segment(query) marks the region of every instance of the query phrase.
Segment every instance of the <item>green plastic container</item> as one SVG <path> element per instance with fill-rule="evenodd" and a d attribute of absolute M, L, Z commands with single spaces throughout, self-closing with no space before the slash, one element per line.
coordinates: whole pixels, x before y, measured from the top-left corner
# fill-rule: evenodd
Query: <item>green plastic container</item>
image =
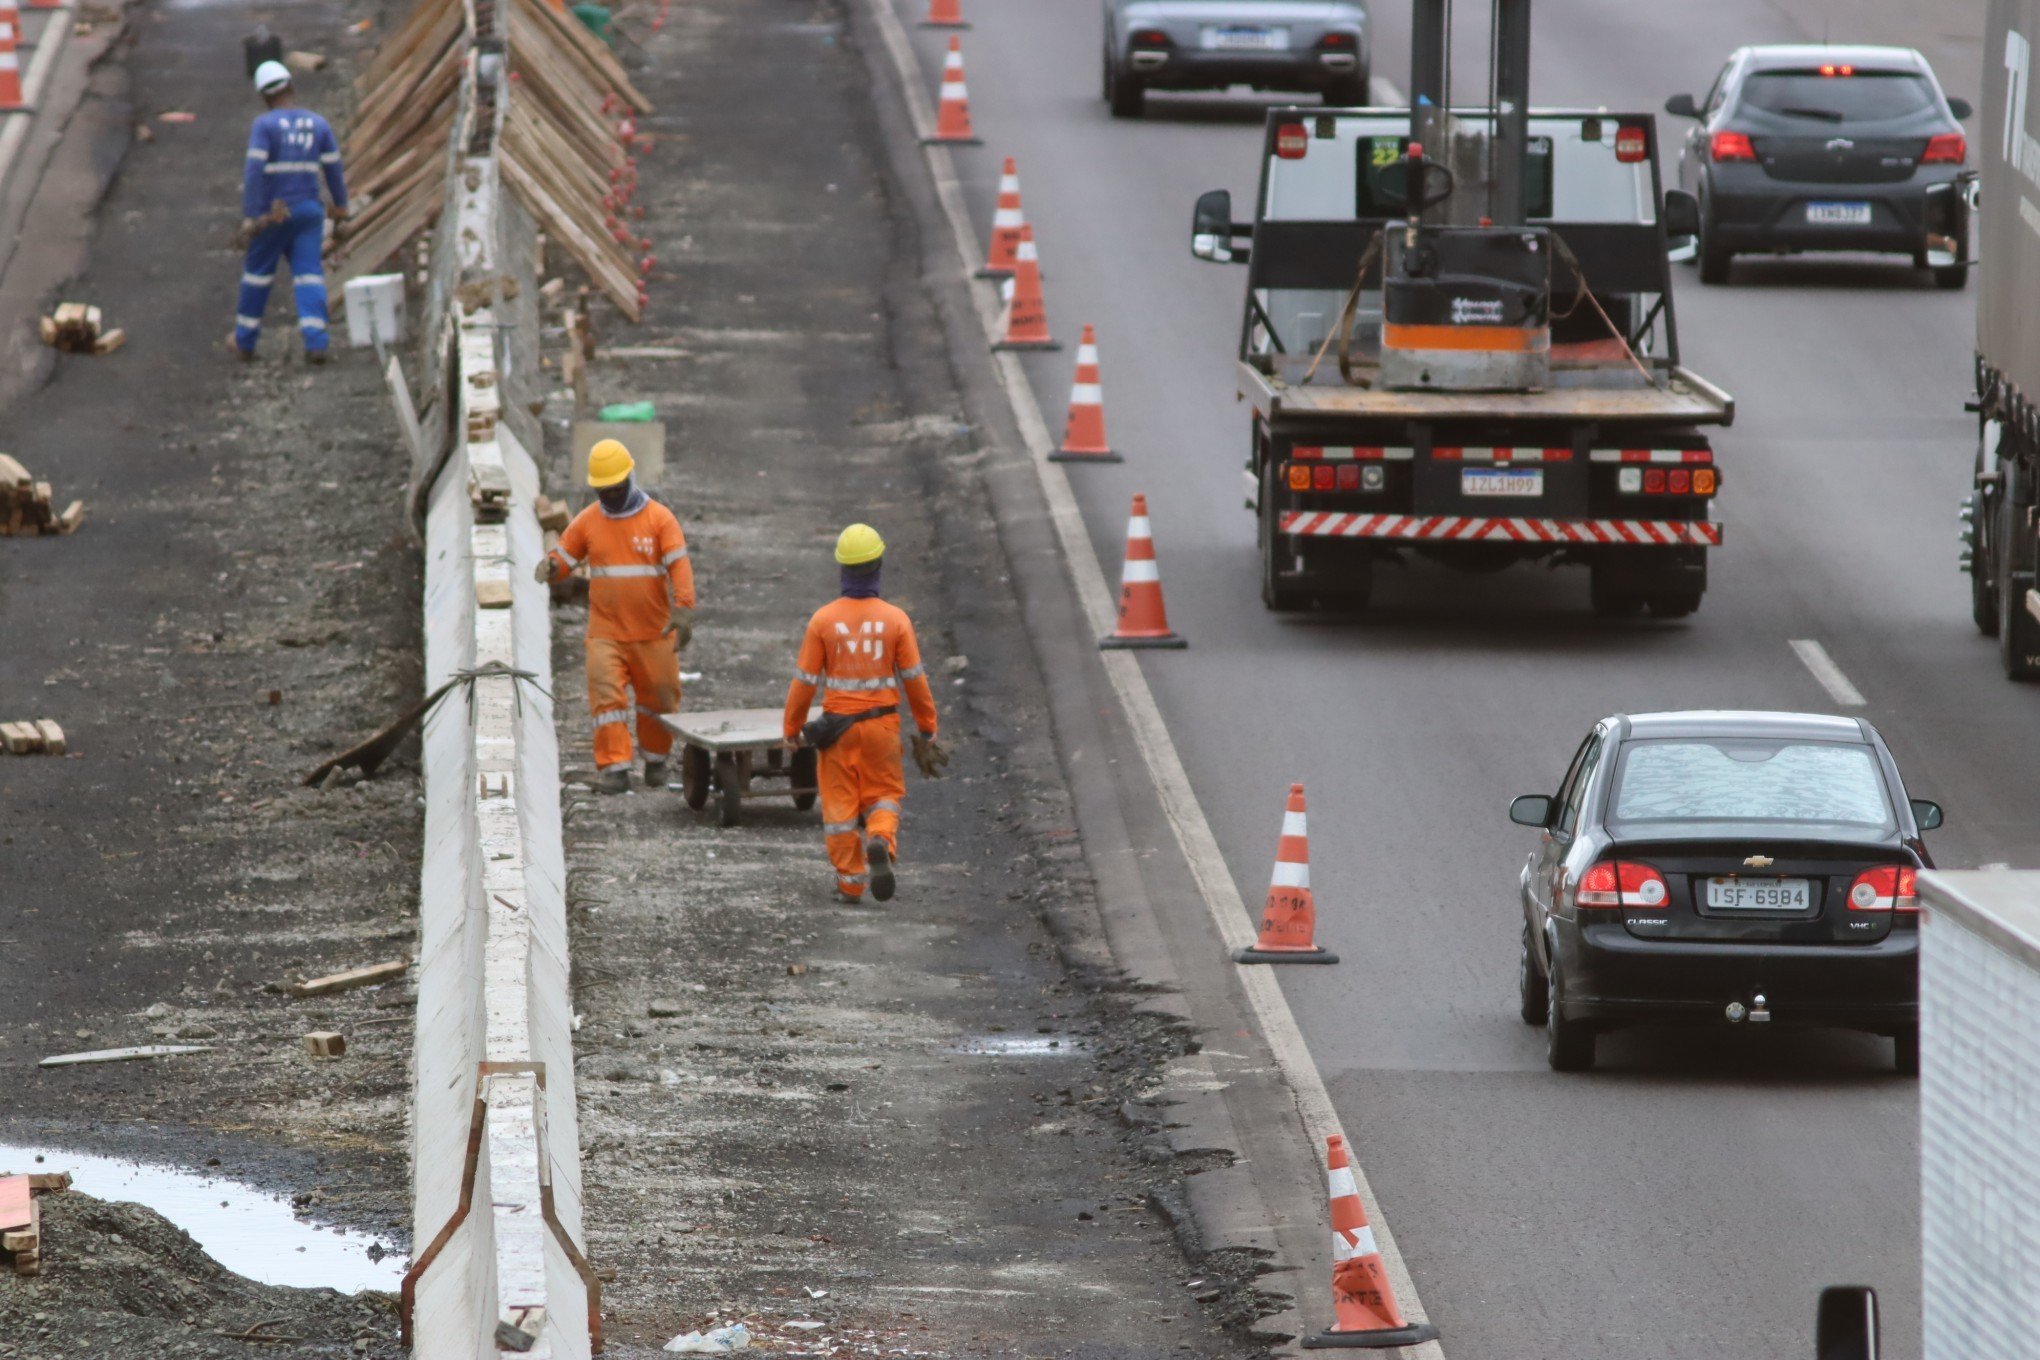
<path fill-rule="evenodd" d="M 571 11 L 593 34 L 607 44 L 611 41 L 610 28 L 613 13 L 607 6 L 591 3 L 573 4 Z"/>

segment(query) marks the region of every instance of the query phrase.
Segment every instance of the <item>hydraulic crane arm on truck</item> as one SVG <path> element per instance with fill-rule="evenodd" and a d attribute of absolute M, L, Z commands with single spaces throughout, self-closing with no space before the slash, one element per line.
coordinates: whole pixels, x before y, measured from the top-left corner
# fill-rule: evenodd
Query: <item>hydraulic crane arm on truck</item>
<path fill-rule="evenodd" d="M 1227 191 L 1204 194 L 1193 213 L 1192 254 L 1249 266 L 1239 346 L 1239 392 L 1255 411 L 1247 470 L 1259 523 L 1263 601 L 1274 610 L 1366 603 L 1375 564 L 1411 551 L 1474 571 L 1539 557 L 1587 564 L 1598 611 L 1682 616 L 1697 607 L 1721 526 L 1709 513 L 1722 476 L 1702 427 L 1731 423 L 1733 400 L 1679 365 L 1668 263 L 1698 228 L 1691 196 L 1660 188 L 1652 115 L 1527 109 L 1528 0 L 1497 0 L 1497 95 L 1490 107 L 1446 109 L 1438 59 L 1443 5 L 1418 0 L 1413 109 L 1271 110 L 1252 222 L 1235 223 Z"/>

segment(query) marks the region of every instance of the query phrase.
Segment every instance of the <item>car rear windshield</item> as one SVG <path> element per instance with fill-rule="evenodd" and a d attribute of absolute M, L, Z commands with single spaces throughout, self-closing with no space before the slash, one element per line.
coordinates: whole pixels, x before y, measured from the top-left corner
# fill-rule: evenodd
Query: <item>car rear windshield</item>
<path fill-rule="evenodd" d="M 1862 744 L 1722 738 L 1634 740 L 1623 747 L 1607 820 L 1616 834 L 1679 835 L 1685 829 L 1701 835 L 1700 824 L 1766 824 L 1801 835 L 1846 836 L 1893 832 L 1895 824 L 1886 786 L 1872 749 Z"/>
<path fill-rule="evenodd" d="M 1916 73 L 1861 71 L 1849 76 L 1825 75 L 1814 69 L 1753 72 L 1744 83 L 1740 105 L 1791 119 L 1824 124 L 1888 120 L 1908 117 L 1937 107 L 1936 90 L 1926 78 Z"/>

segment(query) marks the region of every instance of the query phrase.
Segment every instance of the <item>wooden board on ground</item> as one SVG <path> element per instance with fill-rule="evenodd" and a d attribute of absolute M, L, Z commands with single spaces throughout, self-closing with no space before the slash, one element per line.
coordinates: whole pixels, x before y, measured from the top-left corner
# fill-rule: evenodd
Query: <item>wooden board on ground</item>
<path fill-rule="evenodd" d="M 32 1186 L 26 1174 L 0 1177 L 0 1232 L 12 1232 L 26 1227 L 32 1222 Z"/>
<path fill-rule="evenodd" d="M 616 438 L 629 449 L 635 463 L 638 485 L 650 489 L 661 483 L 665 469 L 665 425 L 663 421 L 637 422 L 607 422 L 592 420 L 576 420 L 572 430 L 572 486 L 585 489 L 589 453 L 594 444 L 605 438 Z"/>
<path fill-rule="evenodd" d="M 150 1059 L 160 1057 L 214 1051 L 210 1045 L 145 1045 L 140 1046 L 55 1055 L 42 1059 L 37 1066 L 45 1068 Z"/>
<path fill-rule="evenodd" d="M 300 997 L 323 995 L 355 988 L 383 983 L 401 978 L 408 970 L 410 963 L 404 959 L 380 963 L 300 982 L 291 987 L 291 994 Z"/>

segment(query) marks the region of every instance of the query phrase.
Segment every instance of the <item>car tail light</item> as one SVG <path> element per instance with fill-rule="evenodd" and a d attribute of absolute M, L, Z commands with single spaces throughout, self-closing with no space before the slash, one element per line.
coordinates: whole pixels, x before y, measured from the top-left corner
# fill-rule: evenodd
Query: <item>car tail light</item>
<path fill-rule="evenodd" d="M 1917 912 L 1916 884 L 1917 870 L 1909 866 L 1880 866 L 1864 871 L 1854 880 L 1848 896 L 1849 908 L 1858 911 L 1884 911 Z"/>
<path fill-rule="evenodd" d="M 1359 490 L 1362 471 L 1356 463 L 1344 463 L 1337 467 L 1337 485 L 1339 490 L 1344 491 Z"/>
<path fill-rule="evenodd" d="M 1617 162 L 1634 163 L 1645 161 L 1647 154 L 1647 140 L 1645 128 L 1638 124 L 1620 124 L 1617 129 L 1614 144 Z"/>
<path fill-rule="evenodd" d="M 1943 163 L 1962 164 L 1966 158 L 1966 139 L 1961 133 L 1935 134 L 1928 141 L 1921 159 L 1922 163 Z"/>
<path fill-rule="evenodd" d="M 1334 32 L 1326 34 L 1320 40 L 1319 45 L 1323 50 L 1338 51 L 1353 51 L 1357 49 L 1357 40 L 1354 35 Z"/>
<path fill-rule="evenodd" d="M 1129 42 L 1134 48 L 1153 49 L 1163 49 L 1171 46 L 1171 40 L 1165 32 L 1159 30 L 1146 29 L 1133 31 Z"/>
<path fill-rule="evenodd" d="M 1668 903 L 1669 893 L 1665 879 L 1654 867 L 1636 862 L 1602 861 L 1591 866 L 1582 877 L 1575 895 L 1576 906 L 1586 908 L 1632 908 L 1653 910 L 1662 908 Z"/>
<path fill-rule="evenodd" d="M 1309 490 L 1311 482 L 1311 467 L 1302 463 L 1292 462 L 1287 465 L 1287 481 L 1290 489 L 1294 491 Z"/>
<path fill-rule="evenodd" d="M 1699 469 L 1692 474 L 1692 486 L 1694 494 L 1704 496 L 1712 496 L 1717 489 L 1718 479 L 1717 473 L 1712 469 Z"/>
<path fill-rule="evenodd" d="M 1733 161 L 1756 161 L 1756 153 L 1749 137 L 1746 133 L 1731 131 L 1722 131 L 1712 134 L 1710 145 L 1711 159 L 1716 162 Z"/>
<path fill-rule="evenodd" d="M 1328 464 L 1321 464 L 1312 470 L 1313 489 L 1321 491 L 1329 491 L 1334 488 L 1335 480 L 1335 468 Z"/>
<path fill-rule="evenodd" d="M 1284 123 L 1277 126 L 1275 136 L 1276 155 L 1283 159 L 1301 159 L 1306 155 L 1310 139 L 1305 125 L 1301 123 Z"/>

